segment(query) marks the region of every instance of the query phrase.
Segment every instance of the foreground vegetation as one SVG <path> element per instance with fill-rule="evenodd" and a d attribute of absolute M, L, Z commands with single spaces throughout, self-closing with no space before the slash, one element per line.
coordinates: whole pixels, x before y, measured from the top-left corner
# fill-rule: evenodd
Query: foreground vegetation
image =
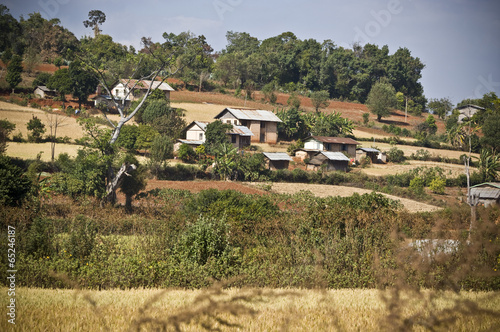
<path fill-rule="evenodd" d="M 232 191 L 219 191 L 211 189 L 195 194 L 180 190 L 153 191 L 143 196 L 131 214 L 120 208 L 99 208 L 97 202 L 87 199 L 71 202 L 62 196 L 40 206 L 2 207 L 0 214 L 5 225 L 16 226 L 16 260 L 19 286 L 40 287 L 69 287 L 53 274 L 63 274 L 82 287 L 96 289 L 151 287 L 176 287 L 197 288 L 209 286 L 214 280 L 231 280 L 229 286 L 244 287 L 360 288 L 389 287 L 401 283 L 407 286 L 459 290 L 498 290 L 500 286 L 499 266 L 500 244 L 498 219 L 500 214 L 498 209 L 478 209 L 478 223 L 469 236 L 470 212 L 468 208 L 442 211 L 431 214 L 413 214 L 400 210 L 396 202 L 374 193 L 360 196 L 318 198 L 306 193 L 291 195 L 247 195 Z M 427 256 L 408 246 L 408 240 L 431 238 L 457 240 L 453 248 L 433 247 Z M 452 253 L 443 256 L 444 249 Z"/>
<path fill-rule="evenodd" d="M 465 292 L 461 293 L 424 291 L 418 297 L 411 293 L 400 293 L 403 306 L 396 308 L 390 305 L 395 298 L 390 292 L 366 289 L 320 290 L 286 289 L 248 289 L 168 290 L 150 289 L 86 291 L 21 288 L 18 292 L 17 331 L 47 330 L 74 331 L 96 331 L 159 330 L 163 327 L 173 330 L 177 327 L 183 331 L 199 331 L 203 326 L 217 328 L 226 331 L 242 330 L 247 331 L 335 331 L 376 331 L 392 329 L 407 330 L 413 327 L 415 331 L 426 330 L 433 325 L 437 330 L 470 331 L 496 330 L 499 326 L 500 320 L 494 313 L 500 311 L 500 297 L 498 293 L 488 292 Z M 4 318 L 0 323 L 0 330 L 8 331 L 8 324 Z M 7 297 L 1 297 L 0 303 L 5 306 Z M 7 291 L 2 287 L 1 292 Z"/>

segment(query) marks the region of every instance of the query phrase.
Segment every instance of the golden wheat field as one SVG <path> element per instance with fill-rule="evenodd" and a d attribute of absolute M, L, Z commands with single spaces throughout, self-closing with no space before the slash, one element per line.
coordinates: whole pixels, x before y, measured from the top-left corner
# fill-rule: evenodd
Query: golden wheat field
<path fill-rule="evenodd" d="M 201 331 L 203 326 L 217 328 L 223 331 L 355 331 L 404 330 L 405 324 L 413 323 L 417 331 L 426 329 L 422 325 L 439 323 L 443 319 L 443 330 L 454 331 L 481 331 L 499 327 L 500 318 L 488 314 L 488 310 L 500 310 L 500 293 L 466 292 L 459 295 L 451 292 L 435 293 L 429 291 L 417 294 L 393 294 L 391 298 L 388 291 L 361 289 L 323 290 L 271 289 L 247 289 L 169 290 L 147 289 L 91 291 L 35 289 L 31 288 L 18 288 L 16 292 L 15 328 L 3 317 L 0 324 L 0 331 L 129 331 L 175 330 L 176 325 L 182 331 Z M 8 301 L 7 297 L 2 297 L 0 302 L 5 309 Z M 2 287 L 1 292 L 7 295 L 7 289 Z M 396 298 L 399 306 L 393 306 Z"/>

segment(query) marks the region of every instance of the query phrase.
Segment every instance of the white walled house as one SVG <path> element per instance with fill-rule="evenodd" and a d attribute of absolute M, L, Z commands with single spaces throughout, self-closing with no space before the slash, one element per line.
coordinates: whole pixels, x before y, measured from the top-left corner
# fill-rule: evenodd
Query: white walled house
<path fill-rule="evenodd" d="M 151 86 L 151 91 L 158 89 L 162 91 L 167 99 L 170 99 L 170 92 L 175 91 L 172 87 L 165 82 L 158 81 L 144 80 L 139 81 L 137 80 L 120 79 L 119 83 L 118 83 L 111 89 L 111 93 L 118 99 L 124 99 L 128 93 L 128 98 L 132 101 L 140 99 L 144 96 L 150 86 Z"/>
<path fill-rule="evenodd" d="M 360 143 L 350 138 L 336 137 L 312 136 L 304 140 L 304 150 L 309 150 L 338 152 L 342 152 L 347 154 L 351 158 L 356 158 L 356 146 L 360 144 Z"/>
<path fill-rule="evenodd" d="M 209 122 L 199 121 L 194 121 L 185 128 L 186 135 L 186 139 L 178 139 L 178 143 L 173 147 L 176 151 L 181 144 L 186 144 L 190 145 L 194 148 L 205 143 L 206 139 L 206 129 Z M 233 125 L 233 128 L 227 132 L 228 138 L 228 142 L 232 143 L 233 146 L 240 149 L 251 144 L 251 138 L 253 134 L 247 127 L 238 125 Z"/>

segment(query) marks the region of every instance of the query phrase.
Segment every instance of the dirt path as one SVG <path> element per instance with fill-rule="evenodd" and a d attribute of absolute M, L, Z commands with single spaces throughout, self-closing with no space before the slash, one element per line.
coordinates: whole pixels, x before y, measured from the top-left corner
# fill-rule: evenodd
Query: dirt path
<path fill-rule="evenodd" d="M 302 190 L 310 191 L 315 195 L 319 197 L 338 196 L 345 197 L 353 195 L 355 193 L 361 194 L 373 192 L 370 190 L 350 187 L 329 185 L 315 184 L 289 183 L 272 183 L 272 190 L 279 193 L 286 193 L 291 194 L 296 193 Z M 385 196 L 394 200 L 399 200 L 408 211 L 413 212 L 429 212 L 439 210 L 440 208 L 435 206 L 400 197 L 390 195 L 382 193 Z"/>

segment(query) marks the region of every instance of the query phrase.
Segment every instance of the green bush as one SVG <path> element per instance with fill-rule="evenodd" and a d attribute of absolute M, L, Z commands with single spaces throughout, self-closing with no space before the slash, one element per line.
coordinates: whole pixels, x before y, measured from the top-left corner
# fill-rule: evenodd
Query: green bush
<path fill-rule="evenodd" d="M 419 177 L 415 177 L 410 181 L 409 188 L 414 194 L 418 195 L 422 195 L 424 192 L 424 186 L 425 184 L 423 179 Z"/>
<path fill-rule="evenodd" d="M 12 163 L 11 158 L 6 156 L 0 155 L 0 205 L 17 205 L 21 203 L 23 199 L 27 197 L 31 189 L 32 182 L 28 177 L 24 175 L 22 169 Z"/>
<path fill-rule="evenodd" d="M 392 147 L 387 154 L 388 161 L 395 163 L 400 163 L 404 161 L 405 160 L 404 153 L 401 149 L 399 149 L 396 147 Z"/>
<path fill-rule="evenodd" d="M 444 194 L 445 192 L 445 190 L 446 180 L 442 178 L 438 177 L 436 177 L 431 181 L 429 185 L 429 189 L 434 193 L 439 194 Z"/>

